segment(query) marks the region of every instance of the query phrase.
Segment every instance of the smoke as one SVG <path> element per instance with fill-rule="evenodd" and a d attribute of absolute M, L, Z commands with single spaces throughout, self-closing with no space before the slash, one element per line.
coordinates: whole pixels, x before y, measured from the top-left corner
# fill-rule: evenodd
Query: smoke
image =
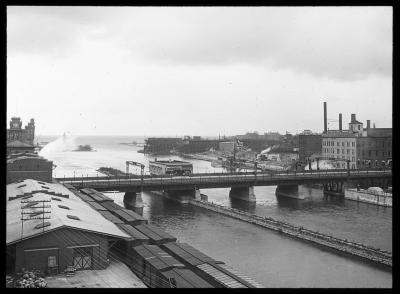
<path fill-rule="evenodd" d="M 77 148 L 75 147 L 77 146 L 76 141 L 76 137 L 69 134 L 68 135 L 64 134 L 64 135 L 53 141 L 44 146 L 39 153 L 39 155 L 44 157 L 47 158 L 55 153 L 68 151 L 72 151 Z"/>

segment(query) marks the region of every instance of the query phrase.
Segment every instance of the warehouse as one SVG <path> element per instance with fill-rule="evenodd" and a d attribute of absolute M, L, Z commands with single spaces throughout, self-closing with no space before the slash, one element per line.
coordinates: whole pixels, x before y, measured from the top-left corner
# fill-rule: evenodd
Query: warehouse
<path fill-rule="evenodd" d="M 15 182 L 26 179 L 33 179 L 47 182 L 51 182 L 52 178 L 53 162 L 46 159 L 33 153 L 22 153 L 18 154 L 14 154 L 7 157 L 7 184 Z"/>
<path fill-rule="evenodd" d="M 107 268 L 109 249 L 117 240 L 131 240 L 130 236 L 104 217 L 81 199 L 62 185 L 42 182 L 34 180 L 26 180 L 24 181 L 7 185 L 7 232 L 6 236 L 7 254 L 7 272 L 19 272 L 22 268 L 29 269 L 40 269 L 45 275 L 59 273 L 69 266 L 74 266 L 76 270 L 85 269 L 102 269 Z"/>

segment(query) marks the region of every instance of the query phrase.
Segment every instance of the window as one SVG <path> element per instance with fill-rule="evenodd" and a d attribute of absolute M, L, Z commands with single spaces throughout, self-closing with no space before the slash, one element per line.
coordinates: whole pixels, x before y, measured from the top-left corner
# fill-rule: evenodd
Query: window
<path fill-rule="evenodd" d="M 391 152 L 389 151 L 388 150 L 388 155 L 390 158 L 391 154 L 390 156 Z"/>
<path fill-rule="evenodd" d="M 345 154 L 345 150 L 343 148 L 342 150 L 342 154 Z"/>
<path fill-rule="evenodd" d="M 378 150 L 376 150 L 376 157 L 378 157 Z"/>
<path fill-rule="evenodd" d="M 353 151 L 352 149 L 352 155 L 356 154 L 355 153 L 354 149 Z"/>
<path fill-rule="evenodd" d="M 337 154 L 340 154 L 340 149 L 337 149 Z"/>
<path fill-rule="evenodd" d="M 348 148 L 347 150 L 347 154 L 350 154 L 350 150 Z"/>
<path fill-rule="evenodd" d="M 350 146 L 354 147 L 355 146 L 355 142 L 350 142 L 353 144 Z"/>
<path fill-rule="evenodd" d="M 340 144 L 341 143 L 337 142 L 337 146 L 340 146 Z"/>
<path fill-rule="evenodd" d="M 382 155 L 384 158 L 385 156 L 385 152 L 383 150 Z"/>
<path fill-rule="evenodd" d="M 56 267 L 57 265 L 57 261 L 56 256 L 48 256 L 48 267 Z"/>
<path fill-rule="evenodd" d="M 344 142 L 342 142 L 342 146 L 344 147 Z"/>
<path fill-rule="evenodd" d="M 358 125 L 358 130 L 360 130 L 360 125 Z"/>
<path fill-rule="evenodd" d="M 350 147 L 350 143 L 348 141 L 347 143 L 347 147 Z"/>

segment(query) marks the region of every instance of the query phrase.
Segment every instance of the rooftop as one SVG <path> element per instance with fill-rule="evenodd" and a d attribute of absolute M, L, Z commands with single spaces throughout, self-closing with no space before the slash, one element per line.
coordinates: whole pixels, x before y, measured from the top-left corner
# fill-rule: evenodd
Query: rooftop
<path fill-rule="evenodd" d="M 76 229 L 116 237 L 129 239 L 131 237 L 116 226 L 116 225 L 106 219 L 98 212 L 61 184 L 47 183 L 29 179 L 21 182 L 13 183 L 7 185 L 7 216 L 7 224 L 6 243 L 10 244 L 33 237 L 64 227 Z M 42 209 L 34 206 L 41 200 L 50 200 L 46 204 L 51 206 L 44 209 L 50 212 L 45 214 L 51 218 L 45 221 L 49 223 L 45 228 L 44 233 L 41 228 L 42 220 L 40 218 L 23 222 L 23 234 L 21 238 L 22 225 L 21 216 L 22 208 L 27 211 L 35 212 L 41 215 Z M 21 200 L 29 200 L 31 203 L 21 203 Z M 31 204 L 34 208 L 28 208 Z"/>
<path fill-rule="evenodd" d="M 16 140 L 14 141 L 8 142 L 7 144 L 7 148 L 12 147 L 26 147 L 24 148 L 30 147 L 34 148 L 34 146 L 30 144 L 26 143 Z"/>

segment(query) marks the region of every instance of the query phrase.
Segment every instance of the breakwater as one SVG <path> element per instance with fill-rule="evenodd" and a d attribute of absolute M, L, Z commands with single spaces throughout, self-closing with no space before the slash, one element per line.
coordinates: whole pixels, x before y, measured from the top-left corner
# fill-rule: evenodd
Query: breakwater
<path fill-rule="evenodd" d="M 310 230 L 285 222 L 276 220 L 269 217 L 262 217 L 232 208 L 228 208 L 217 204 L 201 200 L 190 200 L 189 203 L 195 206 L 203 208 L 237 219 L 264 227 L 295 238 L 299 239 L 337 251 L 364 259 L 391 268 L 392 266 L 392 253 L 390 252 L 375 248 L 362 244 L 350 241 L 346 239 L 342 239 L 318 232 Z"/>

